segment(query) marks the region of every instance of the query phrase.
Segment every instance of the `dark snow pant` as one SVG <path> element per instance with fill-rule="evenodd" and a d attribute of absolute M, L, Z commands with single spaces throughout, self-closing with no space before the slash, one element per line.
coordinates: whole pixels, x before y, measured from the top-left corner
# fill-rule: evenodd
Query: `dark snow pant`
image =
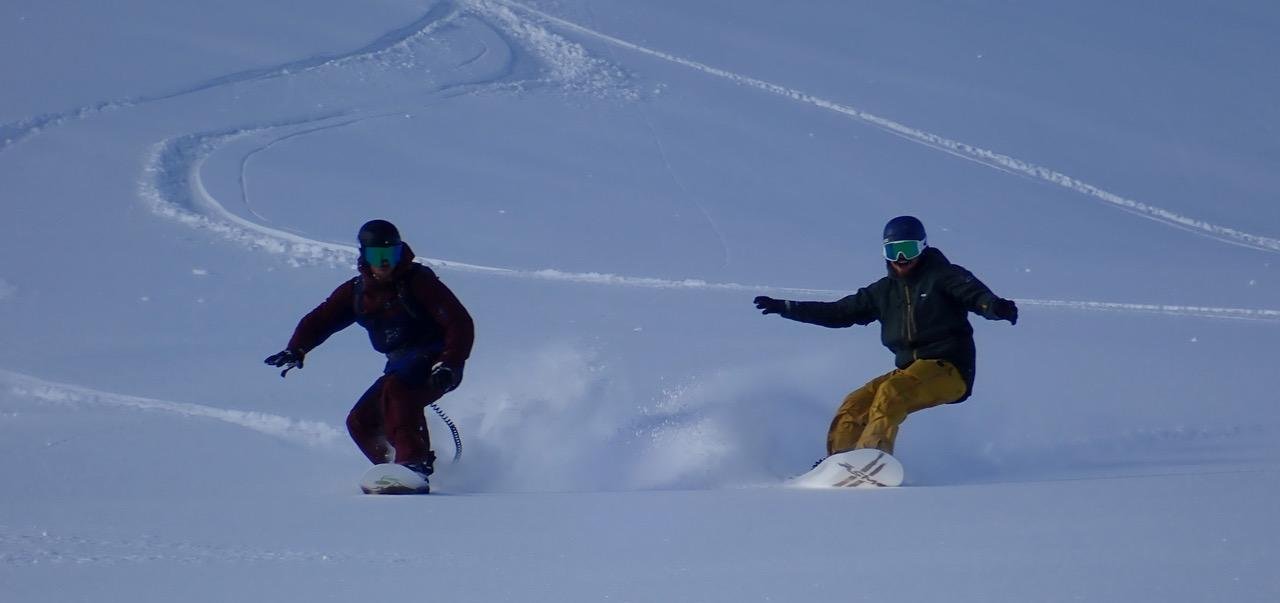
<path fill-rule="evenodd" d="M 347 427 L 352 438 L 363 454 L 374 464 L 392 462 L 402 464 L 432 460 L 430 441 L 424 411 L 426 406 L 439 399 L 442 394 L 429 386 L 427 377 L 430 365 L 427 358 L 419 357 L 402 366 L 394 360 L 388 362 L 387 372 L 366 391 L 351 410 L 347 418 Z"/>
<path fill-rule="evenodd" d="M 892 454 L 899 427 L 910 413 L 959 400 L 967 392 L 967 385 L 955 366 L 946 361 L 920 359 L 904 369 L 897 369 L 878 377 L 846 396 L 831 423 L 827 441 L 828 455 L 858 448 L 875 448 Z"/>

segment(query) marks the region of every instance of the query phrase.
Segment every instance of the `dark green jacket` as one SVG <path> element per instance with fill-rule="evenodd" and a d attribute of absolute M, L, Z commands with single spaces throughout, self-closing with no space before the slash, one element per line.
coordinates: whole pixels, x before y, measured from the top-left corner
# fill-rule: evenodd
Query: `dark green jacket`
<path fill-rule="evenodd" d="M 787 302 L 781 316 L 794 320 L 833 328 L 866 325 L 878 320 L 881 324 L 881 342 L 895 354 L 897 368 L 905 368 L 918 359 L 946 360 L 955 365 L 963 375 L 967 386 L 966 395 L 956 402 L 969 398 L 975 378 L 976 353 L 972 327 L 967 319 L 970 311 L 994 321 L 993 304 L 999 298 L 969 271 L 952 263 L 936 248 L 926 248 L 918 265 L 905 277 L 898 277 L 886 263 L 887 276 L 835 302 Z"/>

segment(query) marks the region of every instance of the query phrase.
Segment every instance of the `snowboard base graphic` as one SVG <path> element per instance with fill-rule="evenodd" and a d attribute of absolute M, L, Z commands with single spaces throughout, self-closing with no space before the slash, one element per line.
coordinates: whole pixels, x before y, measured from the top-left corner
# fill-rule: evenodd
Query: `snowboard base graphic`
<path fill-rule="evenodd" d="M 429 482 L 420 475 L 402 465 L 391 463 L 374 465 L 366 472 L 361 480 L 361 490 L 366 494 L 426 494 L 430 492 Z"/>
<path fill-rule="evenodd" d="M 904 471 L 900 462 L 888 453 L 874 449 L 858 449 L 833 455 L 825 459 L 810 471 L 789 481 L 787 485 L 804 488 L 879 488 L 900 486 L 904 478 Z"/>

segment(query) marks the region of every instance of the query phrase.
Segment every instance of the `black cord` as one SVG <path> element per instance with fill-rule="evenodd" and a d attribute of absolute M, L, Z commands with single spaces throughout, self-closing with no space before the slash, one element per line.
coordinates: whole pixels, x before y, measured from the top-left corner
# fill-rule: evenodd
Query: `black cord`
<path fill-rule="evenodd" d="M 456 463 L 460 460 L 462 453 L 462 441 L 458 430 L 455 424 L 436 403 L 431 403 L 430 406 L 439 416 L 449 428 L 451 431 L 455 447 L 455 453 L 452 462 Z"/>

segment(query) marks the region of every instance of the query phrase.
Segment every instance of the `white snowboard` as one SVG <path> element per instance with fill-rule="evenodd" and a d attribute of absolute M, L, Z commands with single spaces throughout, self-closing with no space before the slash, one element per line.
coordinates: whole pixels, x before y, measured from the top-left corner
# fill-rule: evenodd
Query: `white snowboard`
<path fill-rule="evenodd" d="M 426 494 L 430 492 L 429 482 L 420 475 L 401 465 L 392 463 L 374 465 L 364 475 L 361 481 L 361 489 L 366 494 Z"/>
<path fill-rule="evenodd" d="M 791 480 L 788 485 L 795 487 L 808 488 L 870 488 L 895 487 L 902 484 L 904 477 L 904 471 L 900 462 L 889 454 L 875 449 L 859 449 L 833 455 L 825 459 L 817 466 L 810 471 Z"/>

